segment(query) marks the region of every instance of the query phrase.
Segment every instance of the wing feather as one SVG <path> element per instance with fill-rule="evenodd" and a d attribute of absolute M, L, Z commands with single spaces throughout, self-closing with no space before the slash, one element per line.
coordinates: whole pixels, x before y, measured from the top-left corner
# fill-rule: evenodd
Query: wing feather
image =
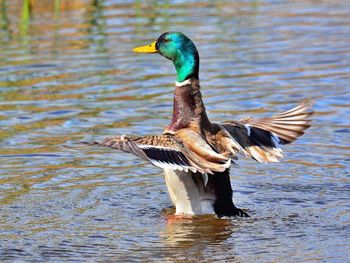
<path fill-rule="evenodd" d="M 250 117 L 239 121 L 227 121 L 220 124 L 229 132 L 232 137 L 242 148 L 244 154 L 260 162 L 278 162 L 278 158 L 283 157 L 279 144 L 288 144 L 294 141 L 299 137 L 303 135 L 305 130 L 311 126 L 311 122 L 310 117 L 313 113 L 310 109 L 313 104 L 309 101 L 304 101 L 290 110 L 289 110 L 270 117 L 255 119 Z"/>
<path fill-rule="evenodd" d="M 117 136 L 110 138 L 108 138 L 101 142 L 94 142 L 93 145 L 98 145 L 120 150 L 136 155 L 144 160 L 148 161 L 152 164 L 161 168 L 170 168 L 176 170 L 180 170 L 204 173 L 212 173 L 215 171 L 223 171 L 231 164 L 229 159 L 224 163 L 213 163 L 206 160 L 194 153 L 178 138 L 172 135 L 167 135 L 165 134 L 158 136 L 129 137 L 123 136 Z"/>
<path fill-rule="evenodd" d="M 311 126 L 311 121 L 310 116 L 312 116 L 314 112 L 310 110 L 312 103 L 311 101 L 305 100 L 295 107 L 289 110 L 273 116 L 264 118 L 256 119 L 252 119 L 247 123 L 250 125 L 267 131 L 272 132 L 278 136 L 281 140 L 280 144 L 286 144 L 290 143 L 294 141 L 299 137 L 305 133 L 303 132 Z"/>

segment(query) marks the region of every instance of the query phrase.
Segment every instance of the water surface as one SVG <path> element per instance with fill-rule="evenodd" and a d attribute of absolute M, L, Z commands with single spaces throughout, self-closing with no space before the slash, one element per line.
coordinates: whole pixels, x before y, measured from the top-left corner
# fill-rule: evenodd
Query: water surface
<path fill-rule="evenodd" d="M 96 0 L 50 1 L 4 1 L 0 1 L 0 241 L 0 260 L 45 261 L 106 261 L 225 262 L 347 262 L 350 257 L 350 87 L 350 4 L 345 1 L 222 1 L 210 4 L 204 1 L 126 2 Z M 131 48 L 154 41 L 162 32 L 183 31 L 195 41 L 201 56 L 201 78 L 203 96 L 211 119 L 217 121 L 273 114 L 289 108 L 305 98 L 315 98 L 315 120 L 312 127 L 297 143 L 284 147 L 285 158 L 277 164 L 259 164 L 249 160 L 239 160 L 239 167 L 231 170 L 235 204 L 251 213 L 251 218 L 217 219 L 211 216 L 169 221 L 162 210 L 171 206 L 161 170 L 122 152 L 91 147 L 73 147 L 77 141 L 98 140 L 117 134 L 141 135 L 161 133 L 171 119 L 174 66 L 158 55 L 133 54 Z"/>

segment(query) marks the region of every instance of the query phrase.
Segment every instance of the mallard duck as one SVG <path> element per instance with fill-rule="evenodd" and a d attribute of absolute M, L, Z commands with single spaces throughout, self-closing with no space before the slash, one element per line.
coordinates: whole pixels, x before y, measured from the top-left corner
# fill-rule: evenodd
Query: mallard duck
<path fill-rule="evenodd" d="M 219 123 L 212 123 L 208 118 L 201 96 L 199 77 L 199 55 L 195 45 L 187 36 L 179 32 L 168 32 L 163 34 L 151 44 L 133 49 L 134 52 L 147 53 L 157 53 L 173 62 L 177 74 L 174 93 L 173 115 L 170 123 L 165 129 L 162 135 L 140 136 L 117 136 L 93 143 L 131 153 L 152 164 L 164 170 L 165 180 L 170 198 L 176 209 L 175 215 L 192 215 L 215 214 L 219 217 L 228 217 L 235 216 L 248 217 L 247 213 L 234 205 L 232 198 L 232 190 L 230 180 L 230 168 L 240 153 L 261 163 L 268 162 L 277 162 L 282 156 L 280 145 L 288 144 L 296 140 L 299 136 L 303 135 L 305 130 L 310 127 L 311 104 L 305 101 L 288 111 L 269 117 L 255 119 L 249 118 L 237 121 L 226 121 Z"/>

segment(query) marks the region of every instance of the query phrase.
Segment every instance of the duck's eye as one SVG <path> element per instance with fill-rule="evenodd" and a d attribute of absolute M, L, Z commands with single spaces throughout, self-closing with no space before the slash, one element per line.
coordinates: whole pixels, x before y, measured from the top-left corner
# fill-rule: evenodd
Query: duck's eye
<path fill-rule="evenodd" d="M 164 37 L 163 42 L 166 42 L 164 43 L 171 41 L 169 39 L 165 39 Z"/>

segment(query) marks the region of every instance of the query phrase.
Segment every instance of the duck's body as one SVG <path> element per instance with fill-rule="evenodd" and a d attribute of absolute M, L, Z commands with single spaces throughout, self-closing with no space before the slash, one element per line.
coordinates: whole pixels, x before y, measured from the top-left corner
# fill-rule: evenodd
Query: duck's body
<path fill-rule="evenodd" d="M 232 191 L 229 174 L 231 164 L 239 152 L 260 162 L 276 162 L 283 154 L 278 144 L 286 144 L 295 140 L 310 126 L 308 118 L 311 114 L 308 110 L 309 104 L 303 103 L 293 109 L 270 118 L 254 119 L 250 118 L 239 121 L 229 121 L 218 124 L 209 122 L 201 96 L 198 76 L 199 64 L 199 58 L 198 53 L 192 41 L 182 34 L 182 33 L 164 33 L 157 41 L 147 46 L 135 49 L 138 52 L 157 52 L 173 61 L 178 74 L 175 86 L 173 115 L 170 123 L 165 129 L 163 135 L 136 137 L 116 136 L 97 144 L 130 152 L 155 165 L 164 169 L 165 179 L 169 194 L 176 209 L 176 215 L 188 215 L 215 214 L 220 217 L 225 216 L 248 216 L 245 212 L 235 207 L 232 200 Z"/>

